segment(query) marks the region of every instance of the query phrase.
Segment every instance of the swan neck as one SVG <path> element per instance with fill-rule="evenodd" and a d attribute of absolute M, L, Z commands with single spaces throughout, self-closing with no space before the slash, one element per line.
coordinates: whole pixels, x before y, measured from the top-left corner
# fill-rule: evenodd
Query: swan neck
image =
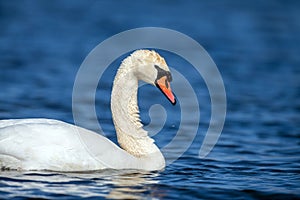
<path fill-rule="evenodd" d="M 134 67 L 124 65 L 124 62 L 120 67 L 116 75 L 113 85 L 112 93 L 111 98 L 111 104 L 112 116 L 116 131 L 117 135 L 118 141 L 121 147 L 129 153 L 137 157 L 149 156 L 149 154 L 160 152 L 156 145 L 154 144 L 154 140 L 149 137 L 147 131 L 144 130 L 142 124 L 140 120 L 139 110 L 137 102 L 138 79 L 136 76 Z"/>
<path fill-rule="evenodd" d="M 129 134 L 136 137 L 141 137 L 138 134 L 139 129 L 142 129 L 142 125 L 140 121 L 139 111 L 137 101 L 137 97 L 138 81 L 134 74 L 132 69 L 128 69 L 120 68 L 118 71 L 114 81 L 112 92 L 111 101 L 111 107 L 113 115 L 113 121 L 117 127 L 118 127 Z M 117 133 L 118 135 L 118 130 Z"/>

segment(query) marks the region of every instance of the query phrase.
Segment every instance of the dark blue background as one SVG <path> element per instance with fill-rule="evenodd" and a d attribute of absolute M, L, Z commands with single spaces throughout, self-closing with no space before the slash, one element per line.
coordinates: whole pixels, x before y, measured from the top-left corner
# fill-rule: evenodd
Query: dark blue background
<path fill-rule="evenodd" d="M 228 199 L 237 198 L 268 198 L 273 199 L 300 198 L 300 149 L 300 100 L 300 46 L 300 5 L 298 1 L 185 1 L 181 0 L 171 1 L 49 1 L 10 1 L 0 0 L 0 119 L 39 117 L 54 118 L 73 123 L 72 110 L 72 88 L 76 73 L 85 57 L 94 47 L 107 38 L 122 31 L 138 27 L 155 26 L 174 29 L 188 35 L 198 41 L 207 51 L 216 62 L 224 81 L 228 100 L 226 123 L 218 144 L 206 159 L 198 159 L 197 154 L 202 142 L 203 132 L 208 128 L 210 104 L 204 104 L 210 99 L 202 80 L 190 79 L 204 92 L 201 112 L 201 125 L 198 137 L 185 155 L 163 172 L 141 174 L 147 181 L 132 186 L 107 183 L 99 171 L 90 179 L 91 174 L 80 175 L 52 174 L 30 174 L 0 172 L 0 196 L 4 198 L 15 197 L 84 197 L 103 196 L 117 188 L 138 189 L 138 192 L 130 190 L 126 192 L 141 198 L 175 199 L 202 198 Z M 147 95 L 147 91 L 157 94 L 156 98 L 143 101 L 141 105 L 142 119 L 148 123 L 147 110 L 153 103 L 166 100 L 155 89 L 145 86 L 140 95 Z M 105 110 L 103 119 L 99 119 L 110 139 L 115 140 L 109 109 Z M 177 120 L 177 115 L 166 124 L 163 139 L 156 138 L 158 146 L 162 146 L 173 138 L 171 125 Z M 109 97 L 111 85 L 107 84 L 103 89 L 106 93 L 103 98 L 97 93 L 98 113 L 102 108 L 109 108 Z M 178 68 L 186 62 L 162 51 L 168 63 L 174 64 Z M 113 74 L 118 66 L 120 58 L 111 66 L 109 74 Z M 57 184 L 54 180 L 66 177 L 70 180 Z M 185 77 L 193 77 L 194 73 L 186 70 Z M 102 81 L 109 83 L 114 77 L 108 76 Z M 128 179 L 135 179 L 137 175 L 124 176 Z M 76 192 L 70 192 L 69 187 L 78 188 Z M 55 187 L 60 187 L 60 191 L 48 189 Z M 73 176 L 77 176 L 77 182 L 73 182 Z M 45 182 L 41 181 L 45 176 L 49 180 Z M 120 175 L 110 174 L 111 178 Z"/>

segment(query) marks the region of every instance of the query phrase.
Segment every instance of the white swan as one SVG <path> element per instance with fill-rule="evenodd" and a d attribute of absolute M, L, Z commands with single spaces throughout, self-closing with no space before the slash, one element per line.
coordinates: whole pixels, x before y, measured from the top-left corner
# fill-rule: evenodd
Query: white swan
<path fill-rule="evenodd" d="M 77 171 L 98 170 L 107 168 L 120 169 L 128 169 L 159 170 L 165 168 L 165 160 L 158 147 L 154 144 L 154 140 L 150 138 L 140 122 L 137 98 L 138 80 L 142 80 L 158 87 L 173 104 L 177 103 L 170 87 L 171 77 L 169 69 L 165 61 L 159 54 L 154 51 L 146 50 L 137 50 L 125 59 L 122 63 L 116 75 L 113 85 L 111 97 L 111 107 L 113 120 L 115 127 L 120 148 L 108 139 L 92 131 L 60 121 L 49 119 L 22 119 L 0 120 L 0 167 L 4 169 L 31 170 Z"/>

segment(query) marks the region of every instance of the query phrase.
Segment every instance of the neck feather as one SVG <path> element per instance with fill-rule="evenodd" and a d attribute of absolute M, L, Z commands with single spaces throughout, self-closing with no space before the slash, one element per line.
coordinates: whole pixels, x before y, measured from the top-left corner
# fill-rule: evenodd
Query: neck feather
<path fill-rule="evenodd" d="M 147 132 L 142 128 L 143 126 L 140 120 L 139 111 L 137 101 L 138 80 L 134 72 L 135 68 L 129 65 L 122 63 L 118 71 L 114 81 L 111 98 L 111 107 L 113 120 L 115 127 L 117 135 L 118 141 L 121 147 L 129 153 L 137 157 L 142 157 L 159 151 L 159 149 L 153 144 L 154 140 L 149 137 Z"/>

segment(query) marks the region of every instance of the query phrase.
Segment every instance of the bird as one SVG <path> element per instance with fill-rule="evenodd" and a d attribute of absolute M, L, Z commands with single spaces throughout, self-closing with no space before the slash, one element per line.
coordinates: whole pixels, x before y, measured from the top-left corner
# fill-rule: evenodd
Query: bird
<path fill-rule="evenodd" d="M 157 87 L 174 106 L 176 103 L 176 98 L 172 91 L 171 86 L 172 76 L 169 68 L 164 58 L 155 51 L 146 49 L 140 49 L 133 52 L 121 62 L 114 79 L 111 95 L 111 109 L 113 122 L 117 136 L 119 146 L 100 134 L 78 126 L 55 119 L 38 118 L 18 119 L 8 119 L 0 120 L 0 168 L 3 170 L 27 170 L 72 171 L 90 171 L 108 169 L 114 169 L 118 170 L 127 169 L 133 169 L 149 171 L 158 170 L 163 170 L 165 167 L 165 159 L 159 148 L 155 145 L 155 141 L 149 136 L 147 131 L 143 129 L 143 125 L 140 119 L 139 110 L 137 102 L 138 82 L 140 80 Z"/>

